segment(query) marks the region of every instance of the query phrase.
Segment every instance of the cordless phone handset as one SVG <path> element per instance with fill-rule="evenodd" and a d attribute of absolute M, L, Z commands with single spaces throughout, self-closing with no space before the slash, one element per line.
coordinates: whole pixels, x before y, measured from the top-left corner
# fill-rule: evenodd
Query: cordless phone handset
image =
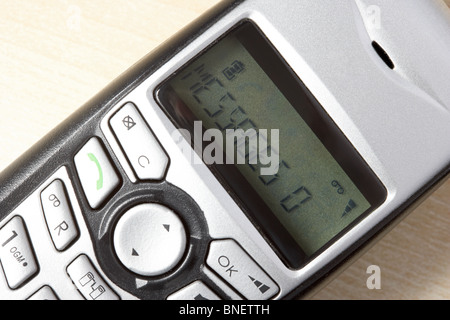
<path fill-rule="evenodd" d="M 413 205 L 448 176 L 450 169 L 450 97 L 448 87 L 450 42 L 448 15 L 437 1 L 416 1 L 412 7 L 407 1 L 225 0 L 111 84 L 55 131 L 0 176 L 0 291 L 0 299 L 79 299 L 100 300 L 139 299 L 198 300 L 212 299 L 261 300 L 302 297 L 350 260 L 361 249 L 405 215 Z M 376 29 L 372 17 L 367 15 L 367 8 L 384 15 Z"/>

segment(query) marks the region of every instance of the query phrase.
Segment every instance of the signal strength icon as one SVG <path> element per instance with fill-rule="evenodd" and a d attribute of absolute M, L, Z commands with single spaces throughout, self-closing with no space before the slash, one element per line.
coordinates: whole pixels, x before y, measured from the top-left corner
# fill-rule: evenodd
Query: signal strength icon
<path fill-rule="evenodd" d="M 270 287 L 257 280 L 249 275 L 248 276 L 250 279 L 259 290 L 262 294 L 263 294 L 269 290 L 270 288 Z"/>
<path fill-rule="evenodd" d="M 353 209 L 357 207 L 356 203 L 351 199 L 350 199 L 342 215 L 342 217 L 343 217 L 353 210 Z"/>

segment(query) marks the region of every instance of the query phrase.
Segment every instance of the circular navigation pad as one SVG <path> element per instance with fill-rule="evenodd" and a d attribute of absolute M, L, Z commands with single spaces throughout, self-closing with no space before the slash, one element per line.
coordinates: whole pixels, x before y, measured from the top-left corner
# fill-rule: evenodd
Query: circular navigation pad
<path fill-rule="evenodd" d="M 115 251 L 119 259 L 126 268 L 135 273 L 144 276 L 159 276 L 168 272 L 178 264 L 186 251 L 187 241 L 186 231 L 179 217 L 170 209 L 158 204 L 150 203 L 135 206 L 126 212 L 119 220 L 115 228 L 113 238 Z"/>

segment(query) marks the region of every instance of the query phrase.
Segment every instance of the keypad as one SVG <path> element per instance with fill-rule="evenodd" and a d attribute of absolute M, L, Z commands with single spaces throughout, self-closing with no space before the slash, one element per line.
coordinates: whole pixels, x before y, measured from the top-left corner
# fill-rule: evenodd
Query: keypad
<path fill-rule="evenodd" d="M 77 221 L 74 209 L 75 201 L 85 199 L 92 210 L 100 210 L 119 190 L 122 178 L 102 140 L 93 136 L 81 148 L 74 157 L 76 177 L 50 179 L 42 185 L 37 198 L 43 213 L 42 225 L 47 227 L 48 239 L 53 250 L 68 257 L 65 267 L 65 279 L 73 284 L 74 294 L 79 293 L 78 297 L 88 300 L 121 300 L 120 296 L 98 269 L 90 254 L 76 250 L 74 256 L 70 256 L 72 249 L 82 235 L 81 221 Z M 192 247 L 189 234 L 183 221 L 183 212 L 175 212 L 163 204 L 151 203 L 141 203 L 124 210 L 120 215 L 112 230 L 111 247 L 124 270 L 140 277 L 135 278 L 135 288 L 141 289 L 152 282 L 152 276 L 160 281 L 180 265 Z M 218 300 L 224 298 L 216 289 L 227 285 L 226 292 L 235 291 L 234 297 L 260 300 L 273 298 L 279 291 L 277 284 L 234 239 L 215 239 L 202 249 L 208 252 L 201 265 L 222 280 L 214 290 L 200 278 L 173 290 L 166 298 L 170 300 Z M 169 157 L 133 103 L 127 103 L 109 119 L 109 124 L 129 164 L 140 181 L 157 183 L 163 180 L 169 167 Z M 42 239 L 32 239 L 27 230 L 27 221 L 18 212 L 0 228 L 0 261 L 9 289 L 15 291 L 32 285 L 32 280 L 40 274 L 39 253 L 33 246 L 39 246 Z M 24 299 L 33 300 L 56 300 L 60 298 L 50 283 L 43 286 L 41 281 L 40 286 L 29 292 Z M 80 182 L 82 194 L 75 194 L 71 180 Z M 64 168 L 67 175 L 71 171 Z"/>
<path fill-rule="evenodd" d="M 194 300 L 198 301 L 207 300 L 221 300 L 220 297 L 201 281 L 196 281 L 174 293 L 167 298 L 169 300 Z"/>
<path fill-rule="evenodd" d="M 118 222 L 114 232 L 114 246 L 117 256 L 126 267 L 133 272 L 145 276 L 158 276 L 168 272 L 180 262 L 186 250 L 186 231 L 178 215 L 168 208 L 158 204 L 142 204 L 131 209 L 124 214 Z"/>
<path fill-rule="evenodd" d="M 132 167 L 140 180 L 151 180 L 158 181 L 163 179 L 169 163 L 169 159 L 164 150 L 136 108 L 133 103 L 127 103 L 110 119 L 110 124 Z"/>
<path fill-rule="evenodd" d="M 86 255 L 81 255 L 74 260 L 67 268 L 67 272 L 78 290 L 86 300 L 120 300 L 119 296 L 109 287 L 93 265 L 90 260 Z"/>
<path fill-rule="evenodd" d="M 113 166 L 109 157 L 106 153 L 99 139 L 94 137 L 89 140 L 77 154 L 74 159 L 79 178 L 88 202 L 93 209 L 97 209 L 101 206 L 120 184 L 120 179 Z"/>
<path fill-rule="evenodd" d="M 0 261 L 8 284 L 11 289 L 16 289 L 35 276 L 38 271 L 38 263 L 34 255 L 34 251 L 29 239 L 25 224 L 23 220 L 20 216 L 14 216 L 0 231 Z"/>
<path fill-rule="evenodd" d="M 51 287 L 48 286 L 44 286 L 36 292 L 30 297 L 26 300 L 59 300 L 57 296 Z"/>
<path fill-rule="evenodd" d="M 71 205 L 66 194 L 64 183 L 60 180 L 54 180 L 41 194 L 41 201 L 47 226 L 55 247 L 59 251 L 63 251 L 79 236 L 77 224 L 73 217 Z"/>
<path fill-rule="evenodd" d="M 275 295 L 278 291 L 278 287 L 273 281 L 257 264 L 234 240 L 216 240 L 211 243 L 209 253 L 207 259 L 207 264 L 220 276 L 233 287 L 239 291 L 245 298 L 252 300 L 262 300 L 269 299 Z"/>

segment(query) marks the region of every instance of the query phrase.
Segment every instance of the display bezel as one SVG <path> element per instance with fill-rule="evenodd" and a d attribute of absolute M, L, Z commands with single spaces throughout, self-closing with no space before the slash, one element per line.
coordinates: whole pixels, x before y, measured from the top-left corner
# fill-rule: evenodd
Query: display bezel
<path fill-rule="evenodd" d="M 299 269 L 329 246 L 385 201 L 387 194 L 385 187 L 313 95 L 306 87 L 263 33 L 252 21 L 247 19 L 242 21 L 164 80 L 155 90 L 155 99 L 177 128 L 186 129 L 191 133 L 191 145 L 194 150 L 194 122 L 196 118 L 189 107 L 178 97 L 170 87 L 170 81 L 194 62 L 225 37 L 232 35 L 236 36 L 251 55 L 312 130 L 371 205 L 370 208 L 362 214 L 312 255 L 308 256 L 302 249 L 243 176 L 235 165 L 225 164 L 207 165 L 227 191 L 264 237 L 278 255 L 289 268 Z M 182 113 L 177 112 L 181 105 L 183 109 Z M 176 99 L 176 108 L 173 104 Z"/>

